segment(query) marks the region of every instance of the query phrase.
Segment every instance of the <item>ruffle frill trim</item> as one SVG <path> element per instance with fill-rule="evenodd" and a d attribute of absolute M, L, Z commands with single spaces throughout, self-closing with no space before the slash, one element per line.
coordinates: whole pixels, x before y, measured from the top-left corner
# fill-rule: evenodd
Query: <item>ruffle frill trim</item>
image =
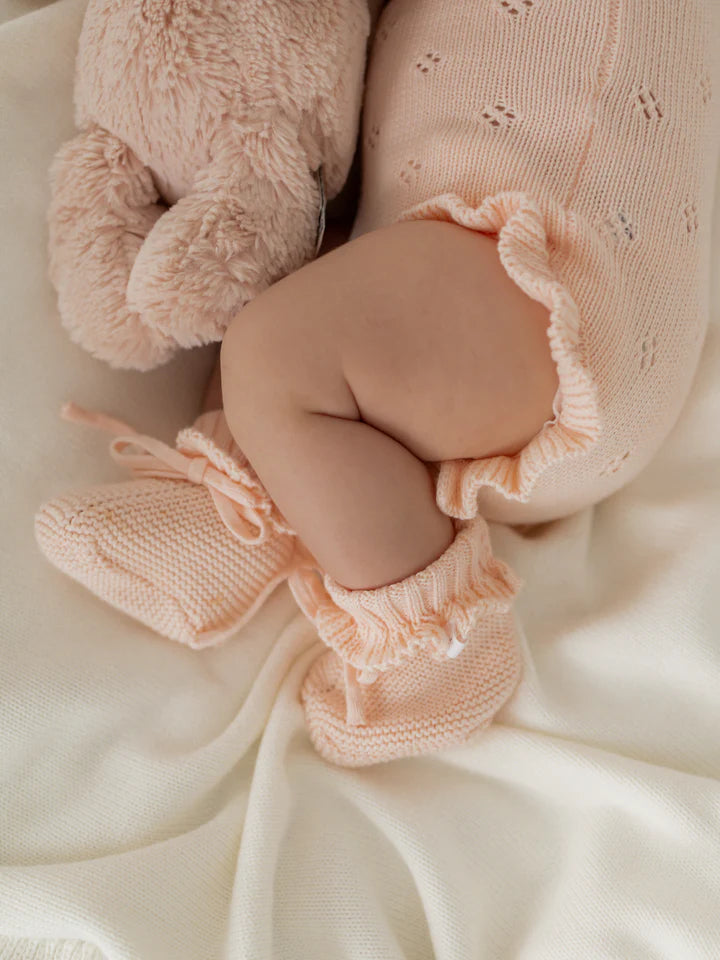
<path fill-rule="evenodd" d="M 595 445 L 602 431 L 596 385 L 581 356 L 579 310 L 570 292 L 551 269 L 548 240 L 543 216 L 536 202 L 527 194 L 520 192 L 502 192 L 489 197 L 478 207 L 471 207 L 457 195 L 446 194 L 422 203 L 404 212 L 398 220 L 436 219 L 453 222 L 470 229 L 497 236 L 499 257 L 510 278 L 527 294 L 547 307 L 551 316 L 548 333 L 552 356 L 558 372 L 559 386 L 553 409 L 555 415 L 521 451 L 512 456 L 503 455 L 481 459 L 445 461 L 437 465 L 436 497 L 438 505 L 449 516 L 468 519 L 477 515 L 477 490 L 490 486 L 509 499 L 527 502 L 538 479 L 550 466 L 566 458 L 587 452 Z"/>

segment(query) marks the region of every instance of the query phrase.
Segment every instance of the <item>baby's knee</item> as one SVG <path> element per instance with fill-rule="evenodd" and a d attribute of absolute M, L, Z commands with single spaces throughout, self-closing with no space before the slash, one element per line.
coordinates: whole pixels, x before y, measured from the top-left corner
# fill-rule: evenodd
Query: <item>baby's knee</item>
<path fill-rule="evenodd" d="M 248 303 L 238 314 L 229 325 L 224 335 L 220 351 L 220 371 L 223 406 L 228 423 L 236 439 L 250 418 L 256 419 L 267 404 L 266 393 L 272 389 L 271 380 L 272 374 L 271 351 L 259 311 L 253 308 L 253 303 Z"/>

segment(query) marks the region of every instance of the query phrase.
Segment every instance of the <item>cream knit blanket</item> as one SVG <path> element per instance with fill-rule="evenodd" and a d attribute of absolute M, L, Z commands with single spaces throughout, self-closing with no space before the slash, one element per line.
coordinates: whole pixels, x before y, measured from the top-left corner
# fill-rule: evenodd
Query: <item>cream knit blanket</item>
<path fill-rule="evenodd" d="M 599 506 L 525 533 L 493 525 L 494 549 L 528 582 L 516 605 L 528 667 L 519 692 L 486 733 L 447 754 L 353 772 L 326 765 L 310 746 L 297 696 L 316 638 L 284 585 L 254 621 L 224 648 L 194 653 L 155 636 L 100 602 L 44 562 L 33 541 L 32 516 L 39 502 L 74 485 L 117 478 L 101 435 L 59 422 L 57 410 L 65 398 L 112 412 L 168 440 L 192 419 L 210 358 L 200 351 L 150 375 L 116 374 L 72 345 L 60 327 L 45 269 L 46 169 L 58 145 L 72 133 L 71 78 L 84 0 L 0 0 L 0 297 L 4 344 L 0 357 L 0 481 L 0 960 L 480 960 L 717 960 L 720 941 L 720 603 L 720 290 L 712 290 L 711 322 L 692 392 L 680 420 L 650 465 L 627 487 Z M 715 207 L 713 263 L 720 258 L 720 211 Z"/>

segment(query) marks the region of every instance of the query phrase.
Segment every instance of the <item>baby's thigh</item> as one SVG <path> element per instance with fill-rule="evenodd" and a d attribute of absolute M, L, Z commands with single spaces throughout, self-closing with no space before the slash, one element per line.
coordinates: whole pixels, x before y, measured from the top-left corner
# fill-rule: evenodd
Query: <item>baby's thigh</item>
<path fill-rule="evenodd" d="M 345 375 L 363 420 L 399 440 L 419 458 L 427 462 L 517 453 L 551 417 L 558 380 L 547 337 L 549 310 L 519 289 L 502 267 L 494 238 L 448 222 L 421 220 L 400 223 L 363 235 L 335 252 L 338 284 L 348 277 L 347 309 L 336 331 Z"/>

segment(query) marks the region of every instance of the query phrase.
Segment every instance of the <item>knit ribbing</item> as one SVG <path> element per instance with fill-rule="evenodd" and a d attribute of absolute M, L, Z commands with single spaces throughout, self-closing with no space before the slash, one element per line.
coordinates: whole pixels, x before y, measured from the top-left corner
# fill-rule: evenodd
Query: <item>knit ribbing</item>
<path fill-rule="evenodd" d="M 423 648 L 434 661 L 446 658 L 452 634 L 462 643 L 478 618 L 496 611 L 508 610 L 521 582 L 506 565 L 493 557 L 486 523 L 480 516 L 459 529 L 454 539 L 441 556 L 423 569 L 400 581 L 369 590 L 347 589 L 325 573 L 324 585 L 332 602 L 319 605 L 313 619 L 323 641 L 346 661 L 361 672 L 361 680 L 374 680 L 378 674 L 414 656 Z"/>

